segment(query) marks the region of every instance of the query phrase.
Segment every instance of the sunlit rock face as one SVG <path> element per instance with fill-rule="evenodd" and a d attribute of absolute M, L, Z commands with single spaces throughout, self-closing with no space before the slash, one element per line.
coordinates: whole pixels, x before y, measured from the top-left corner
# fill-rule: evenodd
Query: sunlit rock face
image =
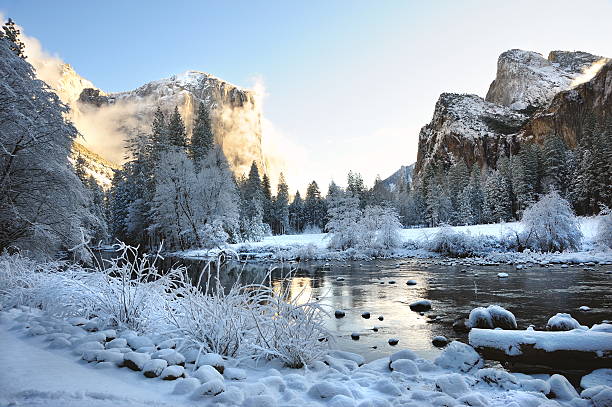
<path fill-rule="evenodd" d="M 68 116 L 82 136 L 78 140 L 82 149 L 87 149 L 112 163 L 121 164 L 126 158 L 125 141 L 134 134 L 150 132 L 153 116 L 158 106 L 169 116 L 177 106 L 185 122 L 188 137 L 190 138 L 196 111 L 203 102 L 210 110 L 217 142 L 221 144 L 233 170 L 238 176 L 247 173 L 252 162 L 256 161 L 262 170 L 267 168 L 262 149 L 261 113 L 256 94 L 249 90 L 243 89 L 204 72 L 192 71 L 148 83 L 134 90 L 116 93 L 107 93 L 95 87 L 93 83 L 77 74 L 70 65 L 52 61 L 46 65 L 37 66 L 37 75 L 47 83 L 70 108 Z"/>
<path fill-rule="evenodd" d="M 191 136 L 194 119 L 200 104 L 205 104 L 211 113 L 215 135 L 218 143 L 222 146 L 231 166 L 237 174 L 246 173 L 254 160 L 263 167 L 264 163 L 261 141 L 261 116 L 256 97 L 252 92 L 233 85 L 206 73 L 194 71 L 188 71 L 182 74 L 151 82 L 131 91 L 105 94 L 94 89 L 84 89 L 72 107 L 75 112 L 73 120 L 86 139 L 106 138 L 115 143 L 118 139 L 122 141 L 128 137 L 139 132 L 149 132 L 155 111 L 159 106 L 168 116 L 177 106 L 185 123 L 188 137 Z M 115 149 L 106 153 L 117 160 L 117 153 L 125 154 Z M 104 152 L 94 150 L 104 156 Z"/>
<path fill-rule="evenodd" d="M 446 168 L 462 159 L 469 167 L 475 163 L 481 168 L 495 168 L 499 156 L 517 153 L 523 143 L 535 141 L 541 143 L 548 134 L 561 134 L 570 148 L 575 146 L 582 131 L 582 123 L 587 112 L 593 112 L 598 121 L 612 116 L 612 80 L 610 72 L 612 62 L 608 59 L 583 52 L 552 51 L 547 59 L 533 51 L 511 50 L 499 55 L 497 76 L 491 85 L 485 99 L 475 95 L 442 94 L 436 104 L 432 121 L 421 129 L 415 173 L 416 178 L 426 167 Z"/>
<path fill-rule="evenodd" d="M 496 78 L 491 84 L 486 97 L 487 101 L 507 106 L 514 110 L 532 113 L 538 109 L 547 107 L 556 94 L 575 85 L 580 81 L 587 81 L 595 74 L 588 71 L 594 64 L 606 59 L 585 52 L 551 51 L 547 59 L 537 52 L 514 49 L 502 53 L 498 60 Z"/>
<path fill-rule="evenodd" d="M 571 89 L 558 93 L 553 99 L 549 107 L 536 113 L 525 128 L 522 137 L 525 141 L 533 141 L 542 143 L 547 136 L 554 134 L 562 136 L 566 144 L 571 148 L 575 148 L 579 141 L 583 131 L 582 127 L 588 114 L 592 115 L 595 121 L 602 123 L 612 119 L 612 61 L 606 63 L 590 81 L 578 85 Z"/>
<path fill-rule="evenodd" d="M 494 166 L 500 153 L 509 151 L 514 148 L 516 136 L 527 120 L 527 116 L 504 106 L 488 102 L 476 95 L 464 94 L 443 93 L 436 104 L 432 121 L 421 129 L 419 137 L 419 145 L 415 173 L 419 173 L 426 167 L 430 165 L 446 168 L 459 160 L 464 160 L 469 167 L 476 162 L 481 168 Z"/>

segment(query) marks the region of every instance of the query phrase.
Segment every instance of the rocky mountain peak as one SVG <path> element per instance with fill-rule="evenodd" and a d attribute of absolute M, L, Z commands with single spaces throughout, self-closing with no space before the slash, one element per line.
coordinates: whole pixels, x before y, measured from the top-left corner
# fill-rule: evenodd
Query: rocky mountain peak
<path fill-rule="evenodd" d="M 537 109 L 546 107 L 557 93 L 571 88 L 577 78 L 584 74 L 594 64 L 600 61 L 602 57 L 579 51 L 574 52 L 566 51 L 551 51 L 547 59 L 537 52 L 514 49 L 502 53 L 498 59 L 496 78 L 491 84 L 486 97 L 487 101 L 507 106 L 514 110 L 532 113 Z"/>
<path fill-rule="evenodd" d="M 502 151 L 506 151 L 511 148 L 515 136 L 527 120 L 527 116 L 502 105 L 488 102 L 476 95 L 468 94 L 442 93 L 438 99 L 431 122 L 422 128 L 419 135 L 419 146 L 415 170 L 417 174 L 428 165 L 441 166 L 448 166 L 460 159 L 464 159 L 468 167 L 477 162 L 481 167 L 494 166 L 498 155 Z"/>

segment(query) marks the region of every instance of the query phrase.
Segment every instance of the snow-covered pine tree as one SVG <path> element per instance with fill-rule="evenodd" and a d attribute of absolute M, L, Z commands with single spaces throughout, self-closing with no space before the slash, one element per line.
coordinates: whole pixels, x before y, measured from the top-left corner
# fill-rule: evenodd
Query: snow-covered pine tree
<path fill-rule="evenodd" d="M 336 249 L 345 250 L 352 247 L 357 247 L 361 242 L 359 223 L 362 217 L 362 212 L 359 206 L 359 199 L 351 193 L 343 194 L 332 200 L 329 210 L 330 221 L 326 224 L 326 229 L 330 234 L 330 238 L 329 247 Z"/>
<path fill-rule="evenodd" d="M 53 255 L 59 250 L 79 247 L 83 235 L 89 239 L 92 230 L 100 227 L 100 221 L 88 209 L 88 195 L 68 160 L 73 141 L 77 134 L 76 129 L 62 117 L 69 110 L 44 82 L 36 79 L 32 66 L 17 54 L 13 42 L 4 36 L 0 40 L 0 251 L 12 245 L 42 256 Z M 76 249 L 75 254 L 86 256 L 86 251 Z"/>
<path fill-rule="evenodd" d="M 263 222 L 271 227 L 274 222 L 273 207 L 273 199 L 271 189 L 270 181 L 268 175 L 264 173 L 261 186 L 262 196 Z"/>
<path fill-rule="evenodd" d="M 10 17 L 7 22 L 3 26 L 0 32 L 0 38 L 5 38 L 8 42 L 9 49 L 15 53 L 19 57 L 23 59 L 27 58 L 24 53 L 25 47 L 24 43 L 20 40 L 20 31 L 15 24 L 13 20 Z"/>
<path fill-rule="evenodd" d="M 513 156 L 510 163 L 512 170 L 512 176 L 511 183 L 515 198 L 514 205 L 515 205 L 513 210 L 516 218 L 520 219 L 525 209 L 535 201 L 535 195 L 533 191 L 533 186 L 528 183 L 526 179 L 525 172 L 522 160 L 517 156 Z"/>
<path fill-rule="evenodd" d="M 212 124 L 209 112 L 204 103 L 200 103 L 198 109 L 194 122 L 192 134 L 189 145 L 190 156 L 194 161 L 197 169 L 200 162 L 213 147 L 215 143 L 215 141 Z"/>
<path fill-rule="evenodd" d="M 569 178 L 566 157 L 567 148 L 562 138 L 556 134 L 552 134 L 545 138 L 542 149 L 544 173 L 543 185 L 544 191 L 554 190 L 559 191 L 561 196 L 566 197 L 567 195 Z"/>
<path fill-rule="evenodd" d="M 277 189 L 277 194 L 274 200 L 273 205 L 274 223 L 273 232 L 277 234 L 284 234 L 288 232 L 289 228 L 289 192 L 288 187 L 283 174 L 281 171 L 279 178 Z"/>
<path fill-rule="evenodd" d="M 316 181 L 312 181 L 308 186 L 304 203 L 304 221 L 306 227 L 321 230 L 323 229 L 326 216 L 326 212 L 325 201 L 322 199 L 320 191 Z"/>
<path fill-rule="evenodd" d="M 303 229 L 303 201 L 300 194 L 299 189 L 295 194 L 291 203 L 289 206 L 289 215 L 290 225 L 292 232 L 297 233 L 301 233 Z"/>
<path fill-rule="evenodd" d="M 175 106 L 174 112 L 170 118 L 167 129 L 168 133 L 168 144 L 179 149 L 183 149 L 187 146 L 187 142 L 186 133 L 184 122 L 178 110 L 178 107 Z"/>
<path fill-rule="evenodd" d="M 488 173 L 485 183 L 484 194 L 484 220 L 489 223 L 496 223 L 502 221 L 508 221 L 511 217 L 511 201 L 508 191 L 508 187 L 497 169 Z"/>
<path fill-rule="evenodd" d="M 358 172 L 349 171 L 347 178 L 347 192 L 349 192 L 360 200 L 360 205 L 362 208 L 365 207 L 365 194 L 366 190 L 363 178 Z"/>
<path fill-rule="evenodd" d="M 253 161 L 247 178 L 241 187 L 241 204 L 240 215 L 241 231 L 244 239 L 257 241 L 262 239 L 265 234 L 265 228 L 263 224 L 263 197 L 262 184 L 258 168 L 255 161 Z"/>
<path fill-rule="evenodd" d="M 451 213 L 449 220 L 451 224 L 458 224 L 462 223 L 460 213 L 460 195 L 467 185 L 469 181 L 469 170 L 463 159 L 451 166 L 447 174 L 448 195 L 452 206 Z"/>
<path fill-rule="evenodd" d="M 207 233 L 215 233 L 214 241 L 219 245 L 219 224 L 232 242 L 240 241 L 239 230 L 240 225 L 239 196 L 233 176 L 227 159 L 220 146 L 216 144 L 208 153 L 201 162 L 202 166 L 196 178 L 196 192 L 194 197 L 196 201 L 195 205 L 200 206 L 202 211 L 202 222 L 210 226 L 207 231 L 202 232 L 203 239 L 208 239 Z"/>

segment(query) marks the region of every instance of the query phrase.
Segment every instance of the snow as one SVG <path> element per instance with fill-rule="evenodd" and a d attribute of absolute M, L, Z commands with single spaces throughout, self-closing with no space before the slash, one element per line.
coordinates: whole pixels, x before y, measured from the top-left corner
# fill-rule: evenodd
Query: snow
<path fill-rule="evenodd" d="M 558 313 L 549 319 L 546 326 L 547 330 L 556 331 L 569 331 L 575 329 L 579 329 L 583 328 L 578 321 L 573 318 L 570 314 L 564 313 Z"/>
<path fill-rule="evenodd" d="M 230 249 L 254 259 L 291 260 L 299 257 L 303 259 L 342 260 L 347 258 L 366 259 L 371 256 L 366 252 L 353 250 L 339 251 L 329 249 L 329 233 L 315 233 L 313 234 L 281 235 L 265 236 L 261 242 L 247 242 L 228 245 Z M 599 220 L 597 217 L 578 217 L 580 229 L 583 236 L 583 243 L 581 251 L 556 253 L 541 253 L 528 250 L 524 252 L 500 252 L 494 251 L 482 254 L 484 262 L 509 262 L 518 264 L 547 262 L 552 263 L 612 263 L 612 251 L 597 246 L 595 242 Z M 425 249 L 428 244 L 436 235 L 442 227 L 429 227 L 427 228 L 400 229 L 399 234 L 403 247 L 385 251 L 384 255 L 388 257 L 437 257 L 438 255 Z M 506 223 L 459 226 L 452 227 L 455 232 L 468 234 L 474 238 L 501 240 L 508 234 L 515 231 L 519 233 L 523 231 L 523 226 L 519 221 Z M 218 251 L 212 250 L 188 250 L 171 254 L 176 256 L 197 259 L 214 257 Z"/>
<path fill-rule="evenodd" d="M 581 387 L 586 389 L 589 388 L 602 385 L 612 387 L 612 369 L 604 369 L 595 370 L 587 375 L 583 376 L 580 383 Z"/>
<path fill-rule="evenodd" d="M 512 329 L 516 329 L 517 325 L 515 317 L 512 313 L 497 305 L 491 305 L 486 308 L 482 307 L 478 307 L 472 310 L 469 315 L 468 325 L 473 328 L 494 329 L 492 328 Z"/>
<path fill-rule="evenodd" d="M 485 347 L 497 349 L 504 351 L 508 355 L 522 355 L 521 344 L 533 345 L 534 348 L 543 350 L 547 352 L 553 352 L 559 350 L 572 350 L 588 352 L 612 352 L 612 334 L 598 331 L 579 329 L 568 331 L 553 332 L 549 331 L 519 330 L 495 330 L 474 328 L 470 331 L 469 338 L 469 343 L 476 348 Z"/>
<path fill-rule="evenodd" d="M 132 359 L 156 371 L 163 366 L 159 377 L 151 378 L 109 362 L 93 363 L 79 362 L 81 355 L 74 355 L 70 350 L 47 347 L 49 337 L 54 337 L 62 321 L 40 311 L 26 308 L 0 312 L 0 405 L 9 404 L 35 406 L 81 406 L 108 407 L 208 405 L 271 406 L 361 406 L 383 407 L 398 403 L 409 406 L 467 405 L 501 407 L 516 405 L 537 406 L 545 402 L 548 389 L 553 389 L 555 400 L 563 406 L 576 405 L 578 395 L 562 376 L 553 376 L 548 381 L 526 375 L 512 375 L 499 368 L 482 369 L 482 360 L 470 346 L 453 341 L 432 364 L 406 348 L 387 357 L 366 364 L 360 355 L 338 350 L 330 352 L 324 359 L 329 365 L 318 360 L 301 369 L 289 369 L 277 361 L 223 358 L 225 367 L 223 376 L 211 365 L 202 365 L 194 372 L 194 364 L 165 366 L 168 361 L 133 352 L 125 352 L 125 360 Z M 583 379 L 590 385 L 589 392 L 583 392 L 584 397 L 603 406 L 609 399 L 610 388 L 602 386 L 600 378 L 610 374 L 602 369 Z M 122 355 L 120 347 L 91 351 L 102 360 L 112 359 Z M 25 320 L 31 326 L 39 326 L 43 332 L 37 336 L 26 336 Z M 182 352 L 167 348 L 153 352 L 155 357 L 174 356 Z M 217 356 L 209 356 L 211 362 L 220 362 Z M 173 379 L 183 375 L 187 377 L 170 381 L 163 378 Z M 84 337 L 91 335 L 80 328 Z M 568 334 L 574 331 L 552 333 Z M 610 335 L 600 331 L 597 335 Z"/>

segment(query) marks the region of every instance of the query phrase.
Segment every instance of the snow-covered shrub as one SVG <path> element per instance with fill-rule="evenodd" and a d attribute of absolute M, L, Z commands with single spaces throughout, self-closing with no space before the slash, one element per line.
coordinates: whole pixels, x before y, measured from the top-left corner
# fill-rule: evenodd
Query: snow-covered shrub
<path fill-rule="evenodd" d="M 612 209 L 605 207 L 600 213 L 598 217 L 598 222 L 597 229 L 595 237 L 595 242 L 602 247 L 608 248 L 612 248 Z"/>
<path fill-rule="evenodd" d="M 432 239 L 425 243 L 425 248 L 431 251 L 447 255 L 461 257 L 467 257 L 483 253 L 489 251 L 495 247 L 499 247 L 500 243 L 494 237 L 488 236 L 472 236 L 471 234 L 457 231 L 449 225 L 442 225 L 434 235 Z"/>
<path fill-rule="evenodd" d="M 346 194 L 334 199 L 330 204 L 328 214 L 331 220 L 326 224 L 326 229 L 330 234 L 329 248 L 336 249 L 345 250 L 352 247 L 356 247 L 360 242 L 360 234 L 358 228 L 358 224 L 362 216 L 362 212 L 359 207 L 359 200 L 350 194 Z"/>
<path fill-rule="evenodd" d="M 260 309 L 262 318 L 256 321 L 257 325 L 257 338 L 254 346 L 260 353 L 260 357 L 281 359 L 288 367 L 300 368 L 324 356 L 329 350 L 329 345 L 333 335 L 324 327 L 325 317 L 328 315 L 319 302 L 310 297 L 303 299 L 303 292 L 296 294 L 291 291 L 290 274 L 280 285 L 278 290 L 265 289 L 264 303 Z"/>
<path fill-rule="evenodd" d="M 537 250 L 550 252 L 554 251 L 575 250 L 579 249 L 582 237 L 578 222 L 569 202 L 564 199 L 555 191 L 551 191 L 537 202 L 526 209 L 522 218 L 523 230 L 521 237 L 522 246 Z"/>
<path fill-rule="evenodd" d="M 200 233 L 202 237 L 202 248 L 220 248 L 226 245 L 228 240 L 229 236 L 224 229 L 224 226 L 222 221 L 218 219 L 212 222 L 212 224 L 208 223 L 203 227 Z"/>
<path fill-rule="evenodd" d="M 61 268 L 64 263 L 40 263 L 23 256 L 19 253 L 9 254 L 5 252 L 0 257 L 0 306 L 3 308 L 10 308 L 15 306 L 26 305 L 30 306 L 35 304 L 39 295 L 39 288 L 42 284 L 42 280 L 47 278 L 48 274 Z"/>
<path fill-rule="evenodd" d="M 175 280 L 187 270 L 183 267 L 173 268 L 164 272 L 157 268 L 156 261 L 162 257 L 158 254 L 152 255 L 139 255 L 136 248 L 121 243 L 114 246 L 119 256 L 104 261 L 94 269 L 86 271 L 89 277 L 78 283 L 74 289 L 81 289 L 84 294 L 81 298 L 83 309 L 86 317 L 95 315 L 102 321 L 104 326 L 133 330 L 137 332 L 146 332 L 159 324 L 164 324 L 164 310 L 167 295 L 175 286 Z"/>
<path fill-rule="evenodd" d="M 278 358 L 288 366 L 299 367 L 323 356 L 327 351 L 331 336 L 323 325 L 324 312 L 319 303 L 310 299 L 304 303 L 301 298 L 291 297 L 288 288 L 277 291 L 267 285 L 259 284 L 242 285 L 238 282 L 225 291 L 220 282 L 218 265 L 214 271 L 210 263 L 199 278 L 206 276 L 206 281 L 198 281 L 196 285 L 192 285 L 186 274 L 168 306 L 168 320 L 186 337 L 186 346 L 194 347 L 200 351 L 235 357 L 248 355 L 266 359 Z M 270 280 L 269 272 L 264 279 Z"/>
<path fill-rule="evenodd" d="M 220 278 L 220 260 L 214 266 L 210 262 L 201 273 L 196 284 L 192 284 L 191 277 L 184 272 L 168 304 L 168 320 L 186 339 L 186 346 L 192 346 L 204 352 L 235 357 L 244 352 L 247 343 L 253 340 L 255 326 L 254 318 L 257 314 L 257 304 L 264 299 L 264 295 L 260 293 L 260 287 L 256 285 L 242 285 L 237 281 L 230 287 L 226 289 L 222 286 Z"/>
<path fill-rule="evenodd" d="M 331 237 L 329 247 L 333 249 L 346 250 L 350 248 L 355 248 L 360 250 L 379 249 L 390 249 L 401 245 L 401 239 L 399 233 L 402 227 L 397 213 L 392 207 L 368 206 L 362 211 L 359 207 L 359 202 L 357 198 L 349 194 L 336 197 L 331 201 L 329 209 L 330 220 L 326 227 Z"/>

